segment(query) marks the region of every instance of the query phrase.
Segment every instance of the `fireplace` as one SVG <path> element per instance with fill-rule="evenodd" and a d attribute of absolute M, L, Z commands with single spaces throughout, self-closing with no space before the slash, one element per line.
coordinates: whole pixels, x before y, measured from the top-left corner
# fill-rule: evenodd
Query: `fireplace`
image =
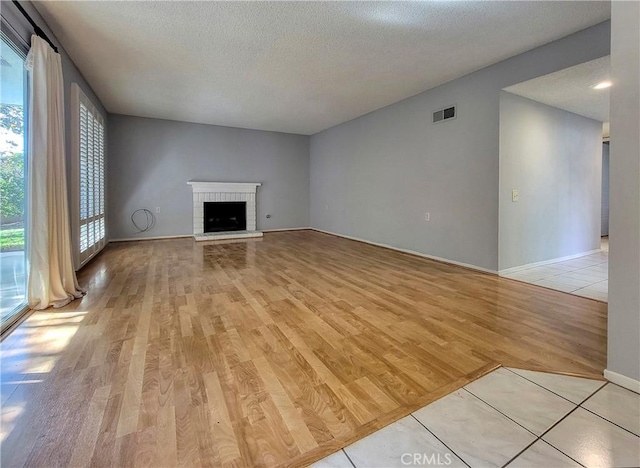
<path fill-rule="evenodd" d="M 193 233 L 195 240 L 199 241 L 246 238 L 255 237 L 262 237 L 262 232 L 257 230 L 256 202 L 257 189 L 262 183 L 245 183 L 211 182 L 191 180 L 187 183 L 191 186 L 193 194 Z"/>
<path fill-rule="evenodd" d="M 242 201 L 234 201 L 232 202 L 204 202 L 204 233 L 213 232 L 238 231 L 242 231 L 246 230 L 246 202 Z"/>

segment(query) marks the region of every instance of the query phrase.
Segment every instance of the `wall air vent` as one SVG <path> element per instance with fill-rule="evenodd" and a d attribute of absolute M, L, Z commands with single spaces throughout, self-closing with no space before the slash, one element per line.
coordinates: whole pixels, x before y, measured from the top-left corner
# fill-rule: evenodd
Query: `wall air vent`
<path fill-rule="evenodd" d="M 454 119 L 457 115 L 455 106 L 450 107 L 446 108 L 433 112 L 433 123 L 438 123 L 447 120 Z"/>

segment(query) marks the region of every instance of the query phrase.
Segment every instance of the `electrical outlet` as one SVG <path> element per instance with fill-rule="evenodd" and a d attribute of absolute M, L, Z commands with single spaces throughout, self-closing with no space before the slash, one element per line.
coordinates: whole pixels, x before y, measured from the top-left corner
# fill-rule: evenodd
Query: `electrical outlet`
<path fill-rule="evenodd" d="M 428 222 L 430 221 L 430 212 L 426 212 L 425 215 L 425 221 Z"/>
<path fill-rule="evenodd" d="M 155 211 L 157 215 L 158 214 L 160 213 L 160 207 L 156 207 Z"/>
<path fill-rule="evenodd" d="M 512 202 L 518 202 L 519 200 L 519 190 L 515 189 L 513 190 L 512 191 Z"/>

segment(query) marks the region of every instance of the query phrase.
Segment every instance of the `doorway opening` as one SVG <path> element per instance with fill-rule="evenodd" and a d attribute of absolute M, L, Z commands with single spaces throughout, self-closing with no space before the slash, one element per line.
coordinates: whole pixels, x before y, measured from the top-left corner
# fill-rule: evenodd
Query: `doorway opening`
<path fill-rule="evenodd" d="M 608 298 L 608 141 L 610 58 L 608 56 L 505 88 L 500 96 L 500 196 L 499 269 L 502 276 L 606 302 Z"/>

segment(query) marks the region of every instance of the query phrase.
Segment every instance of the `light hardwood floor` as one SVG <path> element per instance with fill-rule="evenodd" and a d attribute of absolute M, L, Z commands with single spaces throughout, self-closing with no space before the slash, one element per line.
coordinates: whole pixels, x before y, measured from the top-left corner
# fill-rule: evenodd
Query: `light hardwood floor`
<path fill-rule="evenodd" d="M 80 282 L 90 291 L 86 297 L 61 310 L 34 313 L 2 342 L 2 466 L 274 466 L 301 465 L 317 460 L 461 386 L 501 364 L 521 368 L 567 372 L 599 378 L 606 363 L 606 304 L 315 232 L 299 231 L 266 234 L 263 240 L 208 244 L 185 239 L 113 244 L 80 273 Z"/>

